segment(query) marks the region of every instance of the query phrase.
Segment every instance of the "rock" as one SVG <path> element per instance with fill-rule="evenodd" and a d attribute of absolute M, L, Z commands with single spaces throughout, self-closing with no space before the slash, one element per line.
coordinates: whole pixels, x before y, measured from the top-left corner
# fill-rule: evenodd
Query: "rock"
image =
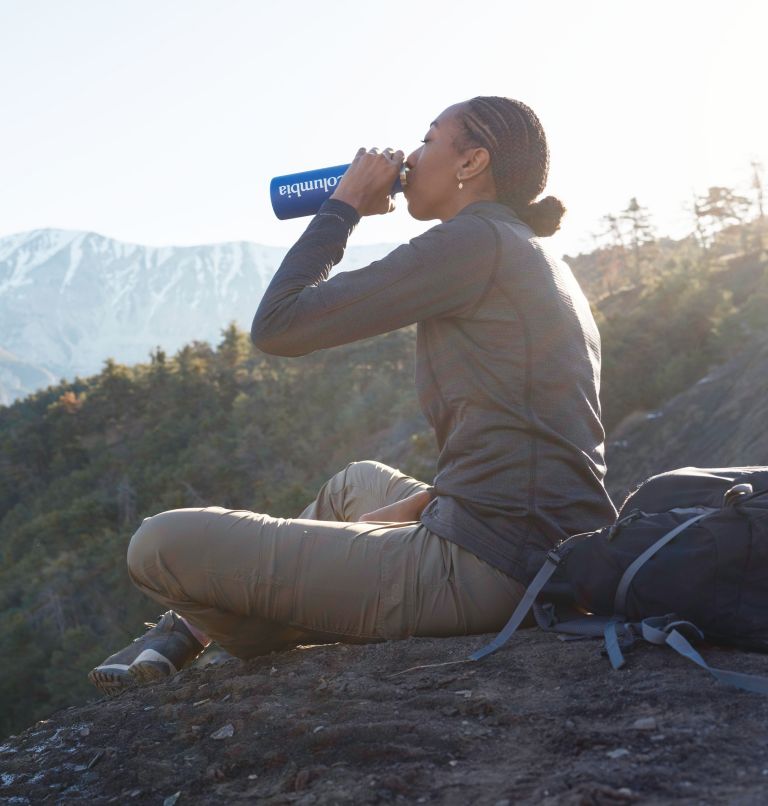
<path fill-rule="evenodd" d="M 234 728 L 232 724 L 228 723 L 213 733 L 210 737 L 211 739 L 218 740 L 227 738 L 231 738 L 234 734 Z"/>
<path fill-rule="evenodd" d="M 226 773 L 224 767 L 220 764 L 215 763 L 208 766 L 205 771 L 204 776 L 205 779 L 211 781 L 223 781 L 226 777 Z"/>

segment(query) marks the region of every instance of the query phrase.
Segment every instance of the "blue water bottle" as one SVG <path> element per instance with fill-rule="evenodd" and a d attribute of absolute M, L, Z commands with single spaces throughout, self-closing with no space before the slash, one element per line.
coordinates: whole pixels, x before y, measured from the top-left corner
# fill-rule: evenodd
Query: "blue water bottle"
<path fill-rule="evenodd" d="M 330 197 L 350 164 L 345 164 L 316 170 L 276 177 L 271 180 L 270 187 L 271 202 L 275 215 L 281 220 L 313 215 L 317 212 L 324 201 Z M 407 168 L 403 165 L 390 193 L 395 194 L 401 192 L 407 184 Z"/>

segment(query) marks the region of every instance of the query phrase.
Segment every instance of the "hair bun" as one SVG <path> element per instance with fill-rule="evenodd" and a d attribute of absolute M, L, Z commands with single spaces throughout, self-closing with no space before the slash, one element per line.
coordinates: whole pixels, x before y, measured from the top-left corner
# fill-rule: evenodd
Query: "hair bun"
<path fill-rule="evenodd" d="M 522 213 L 521 217 L 531 228 L 538 237 L 547 237 L 553 235 L 559 228 L 566 209 L 560 200 L 553 196 L 547 196 L 537 202 L 530 202 Z"/>

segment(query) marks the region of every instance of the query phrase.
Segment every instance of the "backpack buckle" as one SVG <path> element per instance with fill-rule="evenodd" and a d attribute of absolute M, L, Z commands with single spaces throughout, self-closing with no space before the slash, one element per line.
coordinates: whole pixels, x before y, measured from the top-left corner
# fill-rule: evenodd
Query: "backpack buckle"
<path fill-rule="evenodd" d="M 546 560 L 558 567 L 563 560 L 563 557 L 554 549 L 550 549 L 546 555 Z"/>
<path fill-rule="evenodd" d="M 736 505 L 745 497 L 753 494 L 754 490 L 752 485 L 748 483 L 741 483 L 733 486 L 726 491 L 723 497 L 723 507 L 734 506 Z"/>

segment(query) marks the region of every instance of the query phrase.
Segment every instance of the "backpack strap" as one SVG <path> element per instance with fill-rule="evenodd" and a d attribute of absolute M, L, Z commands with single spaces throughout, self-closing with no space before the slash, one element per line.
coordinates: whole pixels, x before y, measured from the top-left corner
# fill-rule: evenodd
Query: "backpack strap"
<path fill-rule="evenodd" d="M 724 670 L 709 666 L 704 659 L 694 648 L 680 630 L 692 628 L 701 637 L 701 632 L 689 622 L 679 621 L 671 621 L 669 616 L 662 617 L 645 619 L 641 624 L 643 638 L 651 643 L 668 645 L 678 653 L 712 674 L 720 682 L 747 691 L 763 694 L 768 694 L 768 678 L 729 670 Z"/>
<path fill-rule="evenodd" d="M 602 635 L 604 639 L 605 651 L 614 670 L 620 670 L 625 664 L 625 659 L 622 650 L 628 650 L 634 645 L 636 637 L 635 624 L 628 623 L 616 617 L 604 621 Z"/>
<path fill-rule="evenodd" d="M 704 512 L 700 509 L 690 510 L 677 510 L 684 514 L 695 510 L 695 515 L 665 534 L 638 556 L 626 569 L 617 587 L 614 602 L 614 617 L 607 621 L 604 626 L 603 635 L 608 656 L 612 666 L 616 670 L 620 669 L 626 664 L 622 650 L 622 645 L 627 646 L 627 638 L 632 636 L 632 626 L 625 622 L 626 610 L 626 600 L 630 585 L 641 567 L 661 549 L 687 528 L 708 515 L 714 510 L 707 508 Z M 620 642 L 619 635 L 621 629 L 624 640 Z"/>
<path fill-rule="evenodd" d="M 554 549 L 547 553 L 545 562 L 532 581 L 507 623 L 498 635 L 488 644 L 470 655 L 468 659 L 476 661 L 496 651 L 504 645 L 519 627 L 542 589 L 560 564 L 562 558 Z"/>
<path fill-rule="evenodd" d="M 617 587 L 614 602 L 614 613 L 622 617 L 626 615 L 626 599 L 629 588 L 635 576 L 643 565 L 655 555 L 659 550 L 687 528 L 710 514 L 714 510 L 709 509 L 692 517 L 665 534 L 635 559 L 626 569 Z"/>

